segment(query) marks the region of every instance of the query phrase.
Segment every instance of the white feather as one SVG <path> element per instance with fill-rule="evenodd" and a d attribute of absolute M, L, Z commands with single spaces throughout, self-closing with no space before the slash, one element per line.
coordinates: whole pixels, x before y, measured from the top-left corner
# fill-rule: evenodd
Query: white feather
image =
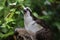
<path fill-rule="evenodd" d="M 24 21 L 25 29 L 29 32 L 31 32 L 35 33 L 43 28 L 43 27 L 36 23 L 30 15 L 30 12 L 28 10 L 24 15 Z"/>

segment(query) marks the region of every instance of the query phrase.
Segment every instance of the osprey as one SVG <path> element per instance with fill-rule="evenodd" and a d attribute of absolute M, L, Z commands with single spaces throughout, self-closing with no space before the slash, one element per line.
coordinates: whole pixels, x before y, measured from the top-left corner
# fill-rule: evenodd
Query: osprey
<path fill-rule="evenodd" d="M 16 28 L 15 31 L 14 35 L 15 33 L 15 39 L 18 40 L 37 40 L 31 35 L 29 35 L 31 34 L 27 32 L 25 28 Z"/>
<path fill-rule="evenodd" d="M 35 35 L 37 40 L 53 40 L 53 33 L 51 29 L 49 27 L 44 20 L 40 19 L 37 19 L 37 18 L 33 16 L 31 9 L 29 7 L 25 7 L 24 10 L 24 21 L 25 29 L 29 32 L 27 33 L 31 33 L 31 35 Z"/>

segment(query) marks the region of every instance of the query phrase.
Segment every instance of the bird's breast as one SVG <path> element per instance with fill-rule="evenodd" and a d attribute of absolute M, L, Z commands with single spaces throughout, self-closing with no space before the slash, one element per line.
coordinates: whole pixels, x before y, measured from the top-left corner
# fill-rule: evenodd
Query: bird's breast
<path fill-rule="evenodd" d="M 26 29 L 35 33 L 43 28 L 43 27 L 39 25 L 36 23 L 34 22 L 36 21 L 34 21 L 30 23 L 29 23 L 27 28 L 26 26 Z"/>

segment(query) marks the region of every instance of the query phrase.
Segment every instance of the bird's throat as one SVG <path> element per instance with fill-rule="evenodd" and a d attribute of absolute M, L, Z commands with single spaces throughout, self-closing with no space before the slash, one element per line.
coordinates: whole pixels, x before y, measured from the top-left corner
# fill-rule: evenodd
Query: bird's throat
<path fill-rule="evenodd" d="M 33 20 L 32 17 L 29 15 L 24 15 L 24 23 L 26 27 L 30 22 L 34 21 Z"/>

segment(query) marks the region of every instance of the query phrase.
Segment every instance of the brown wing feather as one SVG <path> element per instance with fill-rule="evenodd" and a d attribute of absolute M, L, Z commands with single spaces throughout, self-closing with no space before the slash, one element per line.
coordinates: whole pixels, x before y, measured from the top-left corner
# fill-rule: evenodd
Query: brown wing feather
<path fill-rule="evenodd" d="M 39 40 L 53 40 L 53 32 L 52 34 L 51 30 L 43 28 L 43 29 L 38 31 L 37 33 L 36 31 L 36 39 Z"/>
<path fill-rule="evenodd" d="M 43 29 L 36 32 L 36 39 L 39 40 L 53 40 L 53 33 L 49 26 L 50 25 L 46 25 L 48 24 L 43 20 L 36 20 L 36 23 L 40 24 L 43 28 Z"/>
<path fill-rule="evenodd" d="M 45 28 L 49 28 L 50 30 L 50 26 L 42 19 L 37 19 L 36 22 L 37 23 L 43 27 Z"/>

